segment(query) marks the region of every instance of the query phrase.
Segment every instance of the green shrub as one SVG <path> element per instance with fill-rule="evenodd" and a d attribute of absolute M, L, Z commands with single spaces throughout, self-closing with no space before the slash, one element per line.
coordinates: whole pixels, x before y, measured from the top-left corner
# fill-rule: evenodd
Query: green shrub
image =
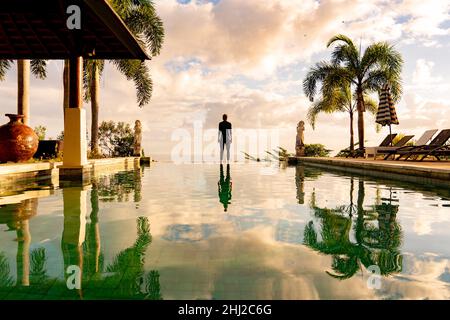
<path fill-rule="evenodd" d="M 106 122 L 104 120 L 101 124 L 99 128 L 99 144 L 102 149 L 102 153 L 110 157 L 125 157 L 132 156 L 134 149 L 134 133 L 130 125 L 126 123 L 122 122 L 115 123 L 114 121 L 110 121 Z"/>
<path fill-rule="evenodd" d="M 45 140 L 46 136 L 47 128 L 44 126 L 39 125 L 39 126 L 36 127 L 35 126 L 34 131 L 38 137 L 39 140 Z"/>
<path fill-rule="evenodd" d="M 320 144 L 309 144 L 305 145 L 305 156 L 308 157 L 328 157 L 330 154 L 331 150 L 326 149 L 324 145 Z"/>

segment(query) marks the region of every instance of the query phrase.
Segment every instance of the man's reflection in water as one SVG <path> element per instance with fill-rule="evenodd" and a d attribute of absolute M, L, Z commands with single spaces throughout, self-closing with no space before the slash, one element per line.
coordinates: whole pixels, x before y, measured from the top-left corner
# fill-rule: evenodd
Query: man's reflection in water
<path fill-rule="evenodd" d="M 226 178 L 224 177 L 224 173 L 223 166 L 221 163 L 220 168 L 220 179 L 218 182 L 218 192 L 220 201 L 223 205 L 224 207 L 224 211 L 227 212 L 228 206 L 231 202 L 232 196 L 232 183 L 230 173 L 230 166 L 231 165 L 227 164 L 227 169 Z"/>

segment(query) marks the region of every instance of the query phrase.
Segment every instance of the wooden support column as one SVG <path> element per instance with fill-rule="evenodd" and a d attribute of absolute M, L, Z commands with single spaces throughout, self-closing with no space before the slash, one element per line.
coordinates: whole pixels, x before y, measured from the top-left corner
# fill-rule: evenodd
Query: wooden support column
<path fill-rule="evenodd" d="M 70 187 L 63 189 L 64 215 L 64 226 L 61 243 L 61 248 L 63 253 L 64 265 L 64 271 L 67 285 L 69 290 L 77 290 L 81 297 L 82 283 L 83 261 L 83 245 L 86 235 L 87 194 L 87 189 L 82 187 Z"/>
<path fill-rule="evenodd" d="M 86 113 L 82 106 L 82 87 L 83 65 L 83 58 L 79 56 L 70 59 L 69 66 L 69 81 L 68 85 L 69 89 L 69 104 L 65 111 L 64 124 L 64 140 L 63 165 L 60 169 L 60 181 L 81 182 L 84 184 L 90 183 L 91 168 L 88 164 L 87 157 L 86 117 Z"/>
<path fill-rule="evenodd" d="M 82 90 L 83 68 L 83 58 L 81 57 L 70 58 L 69 71 L 69 89 L 70 87 L 69 96 L 69 108 L 82 108 Z"/>

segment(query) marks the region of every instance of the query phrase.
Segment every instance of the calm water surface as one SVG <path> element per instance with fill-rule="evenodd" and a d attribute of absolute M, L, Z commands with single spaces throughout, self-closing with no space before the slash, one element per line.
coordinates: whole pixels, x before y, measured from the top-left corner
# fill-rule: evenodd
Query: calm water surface
<path fill-rule="evenodd" d="M 383 180 L 374 180 L 306 167 L 271 168 L 261 164 L 232 164 L 229 168 L 205 164 L 179 165 L 159 163 L 141 171 L 117 173 L 100 177 L 90 186 L 83 188 L 54 189 L 50 186 L 30 185 L 26 191 L 3 189 L 0 193 L 0 299 L 427 299 L 450 299 L 450 190 Z"/>

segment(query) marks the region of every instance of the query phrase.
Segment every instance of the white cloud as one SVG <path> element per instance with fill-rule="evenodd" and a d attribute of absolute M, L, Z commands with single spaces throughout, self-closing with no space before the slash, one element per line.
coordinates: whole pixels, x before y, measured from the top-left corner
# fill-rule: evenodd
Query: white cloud
<path fill-rule="evenodd" d="M 441 82 L 443 78 L 439 76 L 433 76 L 432 74 L 432 70 L 435 64 L 433 61 L 428 61 L 424 59 L 420 59 L 416 61 L 416 66 L 414 71 L 413 74 L 412 80 L 413 84 L 428 85 L 430 85 Z"/>
<path fill-rule="evenodd" d="M 347 34 L 358 42 L 361 38 L 363 46 L 375 40 L 388 40 L 397 44 L 400 51 L 405 43 L 409 43 L 408 50 L 417 50 L 426 45 L 440 47 L 449 31 L 442 24 L 448 20 L 448 4 L 442 0 L 422 5 L 420 1 L 408 1 L 298 0 L 221 0 L 217 5 L 195 1 L 185 5 L 173 0 L 157 0 L 155 5 L 165 24 L 166 40 L 161 55 L 149 62 L 154 82 L 154 95 L 150 104 L 142 109 L 137 108 L 134 86 L 109 65 L 102 81 L 100 120 L 120 120 L 132 123 L 138 118 L 143 122 L 146 138 L 144 144 L 147 153 L 170 153 L 170 137 L 173 130 L 191 125 L 193 118 L 205 121 L 205 127 L 214 127 L 224 112 L 228 112 L 235 126 L 278 128 L 285 130 L 280 143 L 292 149 L 296 123 L 305 119 L 309 102 L 305 99 L 301 89 L 302 78 L 311 64 L 323 57 L 329 58 L 330 49 L 326 48 L 327 39 L 338 33 Z M 405 94 L 398 108 L 402 131 L 409 132 L 425 125 L 434 126 L 449 125 L 444 113 L 448 108 L 449 79 L 446 72 L 437 69 L 446 62 L 425 56 L 405 72 Z M 49 127 L 50 135 L 55 136 L 62 127 L 61 105 L 62 101 L 61 84 L 62 69 L 59 61 L 50 71 L 48 81 L 32 81 L 32 125 L 44 124 Z M 348 145 L 348 118 L 344 115 L 320 115 L 316 132 L 307 127 L 306 136 L 307 142 L 325 143 L 331 149 L 338 150 Z M 5 111 L 12 112 L 16 109 L 16 86 L 13 69 L 8 75 L 8 80 L 0 85 L 0 99 Z M 381 138 L 375 131 L 372 118 L 366 115 L 368 144 L 377 144 Z"/>

